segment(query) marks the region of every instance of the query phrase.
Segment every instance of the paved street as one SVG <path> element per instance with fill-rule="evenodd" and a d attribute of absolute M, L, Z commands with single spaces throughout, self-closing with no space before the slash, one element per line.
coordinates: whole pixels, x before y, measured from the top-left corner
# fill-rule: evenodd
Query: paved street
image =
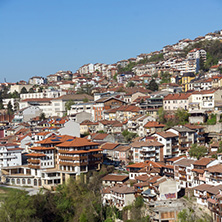
<path fill-rule="evenodd" d="M 30 188 L 26 187 L 11 186 L 4 185 L 0 185 L 0 187 L 12 188 L 17 189 L 23 190 L 27 191 L 30 196 L 35 195 L 40 191 L 40 189 L 31 187 Z M 44 193 L 44 190 L 43 191 Z"/>

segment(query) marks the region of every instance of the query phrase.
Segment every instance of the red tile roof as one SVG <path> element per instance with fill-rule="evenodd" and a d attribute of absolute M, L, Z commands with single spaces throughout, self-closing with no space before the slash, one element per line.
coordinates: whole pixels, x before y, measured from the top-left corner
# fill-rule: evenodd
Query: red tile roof
<path fill-rule="evenodd" d="M 189 93 L 179 93 L 175 94 L 168 94 L 165 98 L 164 96 L 164 100 L 186 100 L 193 94 Z"/>

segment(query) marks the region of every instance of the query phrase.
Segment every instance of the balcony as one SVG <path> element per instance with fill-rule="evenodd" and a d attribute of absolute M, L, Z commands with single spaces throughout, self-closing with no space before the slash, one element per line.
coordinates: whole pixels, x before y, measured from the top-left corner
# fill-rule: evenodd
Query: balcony
<path fill-rule="evenodd" d="M 102 158 L 103 156 L 103 154 L 101 153 L 97 153 L 99 154 L 92 154 L 91 156 L 95 158 Z"/>
<path fill-rule="evenodd" d="M 174 173 L 168 172 L 164 172 L 164 175 L 171 177 L 174 177 Z"/>
<path fill-rule="evenodd" d="M 179 134 L 179 139 L 186 139 L 187 137 L 188 136 L 180 135 Z"/>
<path fill-rule="evenodd" d="M 32 169 L 40 169 L 40 166 L 38 165 L 33 165 L 29 164 L 28 167 Z"/>
<path fill-rule="evenodd" d="M 210 179 L 219 180 L 221 180 L 222 182 L 222 176 L 218 176 L 210 175 Z"/>
<path fill-rule="evenodd" d="M 87 166 L 88 164 L 88 162 L 79 162 L 81 163 L 76 163 L 76 166 Z"/>
<path fill-rule="evenodd" d="M 40 160 L 38 159 L 28 159 L 27 161 L 32 164 L 39 164 L 40 162 Z"/>
<path fill-rule="evenodd" d="M 60 154 L 59 159 L 62 160 L 72 160 L 73 161 L 78 160 L 76 161 L 83 160 L 87 160 L 88 158 L 88 156 L 76 156 L 78 157 L 70 156 L 61 156 Z"/>
<path fill-rule="evenodd" d="M 72 162 L 59 161 L 59 164 L 65 166 L 74 166 L 72 167 L 77 166 L 77 164 Z"/>
<path fill-rule="evenodd" d="M 179 180 L 183 181 L 187 181 L 187 179 L 183 177 L 179 177 Z"/>
<path fill-rule="evenodd" d="M 180 170 L 179 169 L 179 173 L 182 175 L 186 175 L 186 171 Z"/>

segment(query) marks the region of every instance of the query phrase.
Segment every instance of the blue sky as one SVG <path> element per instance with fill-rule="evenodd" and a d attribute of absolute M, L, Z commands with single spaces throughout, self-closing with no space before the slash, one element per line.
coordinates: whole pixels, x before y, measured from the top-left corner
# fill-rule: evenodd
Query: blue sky
<path fill-rule="evenodd" d="M 179 40 L 185 38 L 189 38 L 193 39 L 200 35 L 204 35 L 209 32 L 222 29 L 222 4 L 221 0 L 189 0 L 185 1 L 175 0 L 158 0 L 154 1 L 148 0 L 139 0 L 135 1 L 127 0 L 83 0 L 79 1 L 73 0 L 0 0 L 0 82 L 4 82 L 4 77 L 9 81 L 15 82 L 22 79 L 26 80 L 35 75 L 45 76 L 54 73 L 59 70 L 71 70 L 74 72 L 83 64 L 93 62 L 110 63 L 114 63 L 119 60 L 134 57 L 139 54 L 159 50 L 166 45 L 175 43 Z"/>

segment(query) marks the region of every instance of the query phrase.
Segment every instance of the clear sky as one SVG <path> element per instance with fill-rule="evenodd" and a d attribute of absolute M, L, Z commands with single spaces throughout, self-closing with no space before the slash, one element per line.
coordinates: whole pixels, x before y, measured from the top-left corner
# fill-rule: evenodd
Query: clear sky
<path fill-rule="evenodd" d="M 189 0 L 185 1 L 179 0 L 133 0 L 83 0 L 79 1 L 75 0 L 0 0 L 0 82 L 4 82 L 4 77 L 8 81 L 15 82 L 19 80 L 26 80 L 35 75 L 44 76 L 55 73 L 60 70 L 70 70 L 74 72 L 82 65 L 88 63 L 114 63 L 119 60 L 135 57 L 139 54 L 159 50 L 164 46 L 169 44 L 173 44 L 184 38 L 189 38 L 193 39 L 200 35 L 204 35 L 209 32 L 222 29 L 222 0 Z"/>

